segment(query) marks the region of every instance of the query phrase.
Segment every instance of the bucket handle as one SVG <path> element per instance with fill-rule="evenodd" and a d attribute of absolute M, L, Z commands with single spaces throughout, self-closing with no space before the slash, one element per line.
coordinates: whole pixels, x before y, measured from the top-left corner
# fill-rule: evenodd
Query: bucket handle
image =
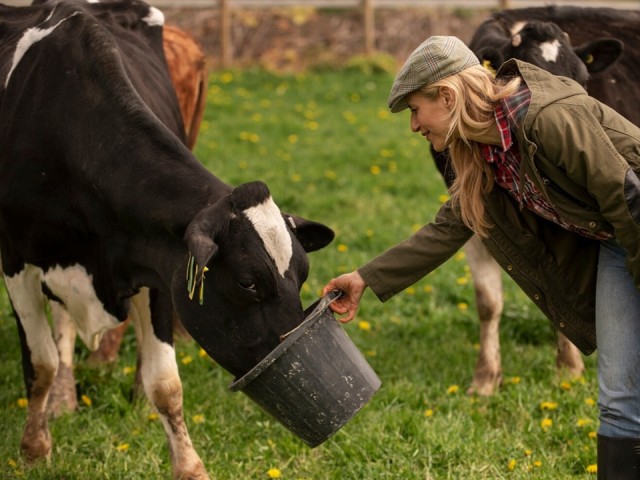
<path fill-rule="evenodd" d="M 319 300 L 310 317 L 311 317 L 317 312 L 321 312 L 327 309 L 331 303 L 332 303 L 343 295 L 343 291 L 335 290 L 330 292 Z M 283 341 L 293 333 L 304 325 L 306 322 L 302 321 L 298 326 L 286 333 L 280 336 L 280 341 Z"/>

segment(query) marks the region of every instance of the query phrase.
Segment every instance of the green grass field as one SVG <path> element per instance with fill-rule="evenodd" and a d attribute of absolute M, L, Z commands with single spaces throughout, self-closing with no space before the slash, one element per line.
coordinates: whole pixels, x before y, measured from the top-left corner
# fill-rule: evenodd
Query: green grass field
<path fill-rule="evenodd" d="M 381 389 L 355 418 L 321 446 L 311 450 L 242 394 L 228 391 L 232 376 L 200 354 L 196 343 L 180 342 L 176 347 L 184 387 L 185 414 L 193 441 L 213 478 L 222 480 L 283 478 L 287 480 L 468 479 L 547 479 L 594 478 L 597 421 L 595 357 L 586 358 L 587 372 L 578 382 L 556 374 L 554 337 L 549 323 L 513 284 L 505 280 L 505 309 L 501 333 L 505 385 L 490 399 L 465 395 L 477 356 L 478 329 L 473 290 L 464 257 L 461 253 L 411 288 L 382 305 L 370 291 L 364 297 L 358 318 L 344 327 L 383 381 Z M 329 278 L 353 269 L 403 238 L 432 218 L 447 193 L 422 137 L 410 132 L 408 114 L 390 115 L 385 104 L 392 77 L 384 73 L 366 74 L 354 69 L 283 77 L 261 71 L 214 72 L 211 76 L 207 110 L 195 154 L 209 169 L 231 185 L 261 178 L 267 183 L 281 209 L 331 225 L 337 239 L 324 250 L 310 254 L 311 274 L 302 291 L 304 305 L 314 301 Z M 26 414 L 17 329 L 3 290 L 0 299 L 0 478 L 80 480 L 171 478 L 169 455 L 161 425 L 144 399 L 132 400 L 136 349 L 130 328 L 117 364 L 94 369 L 86 366 L 87 349 L 78 342 L 76 375 L 81 399 L 79 411 L 50 422 L 54 443 L 52 459 L 31 468 L 23 465 L 18 448 Z"/>

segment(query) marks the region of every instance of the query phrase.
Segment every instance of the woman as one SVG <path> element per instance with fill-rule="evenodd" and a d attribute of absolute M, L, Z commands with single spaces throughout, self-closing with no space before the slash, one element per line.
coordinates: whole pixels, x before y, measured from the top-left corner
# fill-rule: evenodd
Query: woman
<path fill-rule="evenodd" d="M 441 208 L 433 222 L 353 272 L 332 279 L 323 291 L 341 290 L 345 294 L 330 307 L 346 322 L 354 318 L 366 287 L 384 301 L 421 279 L 457 252 L 474 233 L 479 235 L 493 256 L 548 317 L 585 355 L 595 351 L 597 337 L 600 422 L 598 434 L 598 478 L 622 480 L 640 477 L 640 251 L 640 129 L 587 94 L 577 83 L 515 59 L 504 63 L 495 78 L 481 66 L 472 52 L 456 37 L 430 37 L 415 50 L 395 78 L 388 103 L 392 113 L 410 108 L 412 131 L 419 133 L 439 151 L 448 149 L 456 176 L 450 199 Z"/>

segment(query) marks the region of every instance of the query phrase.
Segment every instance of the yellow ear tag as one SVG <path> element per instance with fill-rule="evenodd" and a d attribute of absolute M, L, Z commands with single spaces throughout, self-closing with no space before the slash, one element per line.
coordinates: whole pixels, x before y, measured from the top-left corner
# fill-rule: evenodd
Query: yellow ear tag
<path fill-rule="evenodd" d="M 482 63 L 483 67 L 490 72 L 491 72 L 491 74 L 495 76 L 497 72 L 496 71 L 489 60 L 485 59 Z"/>

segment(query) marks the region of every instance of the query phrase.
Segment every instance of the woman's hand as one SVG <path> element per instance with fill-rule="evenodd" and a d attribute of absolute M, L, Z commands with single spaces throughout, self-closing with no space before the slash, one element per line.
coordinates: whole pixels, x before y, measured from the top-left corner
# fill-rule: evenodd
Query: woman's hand
<path fill-rule="evenodd" d="M 344 294 L 330 304 L 330 309 L 336 313 L 344 316 L 339 318 L 340 322 L 345 323 L 351 321 L 355 316 L 359 306 L 361 298 L 367 286 L 365 282 L 357 271 L 355 271 L 340 276 L 331 280 L 323 289 L 322 295 L 325 295 L 332 291 L 339 290 Z"/>

